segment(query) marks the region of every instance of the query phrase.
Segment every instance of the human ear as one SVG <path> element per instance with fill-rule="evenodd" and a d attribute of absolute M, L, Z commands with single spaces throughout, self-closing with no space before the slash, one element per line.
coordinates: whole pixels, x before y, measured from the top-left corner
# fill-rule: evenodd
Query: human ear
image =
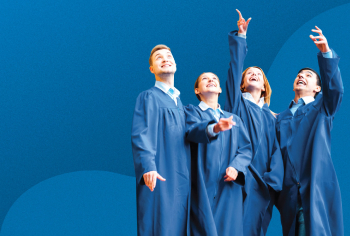
<path fill-rule="evenodd" d="M 317 86 L 314 91 L 315 93 L 316 91 L 316 93 L 321 91 L 321 87 L 319 86 Z"/>
<path fill-rule="evenodd" d="M 195 94 L 200 94 L 200 92 L 198 88 L 195 88 Z"/>
<path fill-rule="evenodd" d="M 153 73 L 154 75 L 154 71 L 153 66 L 150 66 L 149 68 L 152 74 Z"/>

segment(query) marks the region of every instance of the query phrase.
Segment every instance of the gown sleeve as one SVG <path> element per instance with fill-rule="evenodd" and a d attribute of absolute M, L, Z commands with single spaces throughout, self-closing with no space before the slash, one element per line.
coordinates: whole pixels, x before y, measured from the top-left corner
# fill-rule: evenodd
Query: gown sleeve
<path fill-rule="evenodd" d="M 242 80 L 242 74 L 243 70 L 244 62 L 247 52 L 247 48 L 246 39 L 241 37 L 237 37 L 237 31 L 231 31 L 228 36 L 230 53 L 230 57 L 231 61 L 230 61 L 227 79 L 226 84 L 226 100 L 224 109 L 229 112 L 237 114 L 239 105 L 241 100 L 242 93 L 240 89 L 240 85 Z"/>
<path fill-rule="evenodd" d="M 197 112 L 193 105 L 189 105 L 184 108 L 186 116 L 186 139 L 191 142 L 198 143 L 209 143 L 213 140 L 218 138 L 216 137 L 218 136 L 210 138 L 208 135 L 207 129 L 208 125 L 216 123 L 216 121 L 214 120 L 208 120 L 202 121 L 201 117 L 200 116 Z"/>
<path fill-rule="evenodd" d="M 132 130 L 131 134 L 132 138 L 132 147 L 135 171 L 136 179 L 139 184 L 144 184 L 143 174 L 152 171 L 157 171 L 155 162 L 155 158 L 157 151 L 158 119 L 159 121 L 159 108 L 156 100 L 151 92 L 142 92 L 137 99 L 135 107 L 132 125 Z"/>
<path fill-rule="evenodd" d="M 281 191 L 282 189 L 284 174 L 284 167 L 283 160 L 279 145 L 277 138 L 277 136 L 275 136 L 272 150 L 271 157 L 269 163 L 269 169 L 268 171 L 264 173 L 263 178 L 266 183 L 277 192 Z"/>
<path fill-rule="evenodd" d="M 340 71 L 338 65 L 340 59 L 338 55 L 332 50 L 333 58 L 324 58 L 321 52 L 318 53 L 318 60 L 320 71 L 322 86 L 323 101 L 324 105 L 325 112 L 327 116 L 333 116 L 339 109 L 342 101 L 344 89 Z"/>
<path fill-rule="evenodd" d="M 239 129 L 238 144 L 238 148 L 234 158 L 231 161 L 229 166 L 233 167 L 238 171 L 238 175 L 236 180 L 234 182 L 242 186 L 245 184 L 245 177 L 247 172 L 247 168 L 251 162 L 252 156 L 252 149 L 250 139 L 247 131 L 242 121 L 240 119 L 239 121 Z"/>

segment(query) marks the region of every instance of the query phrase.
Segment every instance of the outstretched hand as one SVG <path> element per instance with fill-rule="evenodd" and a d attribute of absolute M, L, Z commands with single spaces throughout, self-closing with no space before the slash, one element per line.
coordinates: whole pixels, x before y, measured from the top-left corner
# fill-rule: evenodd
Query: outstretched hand
<path fill-rule="evenodd" d="M 322 30 L 316 26 L 314 27 L 317 29 L 313 29 L 310 31 L 312 31 L 319 34 L 319 36 L 316 36 L 310 35 L 310 37 L 314 42 L 317 47 L 322 53 L 326 53 L 326 52 L 330 51 L 330 50 L 326 37 L 322 34 Z"/>
<path fill-rule="evenodd" d="M 144 181 L 146 186 L 153 192 L 154 188 L 156 187 L 156 183 L 157 179 L 161 180 L 162 181 L 166 181 L 166 179 L 165 179 L 156 172 L 158 171 L 151 171 L 144 174 L 143 175 Z"/>
<path fill-rule="evenodd" d="M 217 133 L 228 130 L 232 128 L 232 126 L 236 125 L 236 124 L 233 120 L 232 122 L 233 116 L 228 117 L 230 118 L 221 118 L 218 123 L 214 126 L 213 130 L 216 134 Z"/>
<path fill-rule="evenodd" d="M 237 25 L 239 30 L 238 33 L 246 35 L 248 26 L 251 19 L 250 17 L 246 22 L 245 20 L 242 16 L 241 12 L 237 9 L 235 10 L 238 12 L 239 16 L 239 20 L 237 21 Z"/>

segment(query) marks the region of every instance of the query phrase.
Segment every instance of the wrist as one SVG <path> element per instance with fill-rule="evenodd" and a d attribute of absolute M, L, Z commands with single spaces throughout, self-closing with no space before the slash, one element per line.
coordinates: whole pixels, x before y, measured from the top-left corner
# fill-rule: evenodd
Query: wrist
<path fill-rule="evenodd" d="M 215 133 L 219 133 L 220 132 L 217 124 L 213 127 L 214 134 Z"/>

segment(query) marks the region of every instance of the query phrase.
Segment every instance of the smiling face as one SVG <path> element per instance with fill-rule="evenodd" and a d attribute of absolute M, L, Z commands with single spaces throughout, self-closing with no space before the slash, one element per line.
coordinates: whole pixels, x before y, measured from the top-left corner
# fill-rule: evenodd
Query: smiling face
<path fill-rule="evenodd" d="M 152 54 L 150 62 L 151 62 L 150 70 L 153 74 L 157 75 L 166 74 L 174 74 L 176 71 L 176 64 L 172 54 L 170 50 L 166 49 L 159 49 Z"/>
<path fill-rule="evenodd" d="M 197 79 L 195 85 L 195 93 L 197 97 L 200 101 L 202 100 L 201 97 L 211 96 L 213 93 L 219 95 L 222 91 L 219 79 L 215 74 L 208 72 L 200 75 Z"/>
<path fill-rule="evenodd" d="M 264 80 L 263 72 L 258 68 L 254 67 L 249 67 L 245 72 L 242 83 L 243 85 L 244 91 L 249 92 L 254 90 L 258 90 L 265 91 Z"/>
<path fill-rule="evenodd" d="M 318 82 L 318 75 L 314 71 L 307 69 L 306 69 L 299 71 L 299 72 L 295 80 L 293 85 L 293 89 L 296 93 L 301 94 L 302 97 L 307 96 L 312 96 L 314 97 L 317 93 L 321 91 L 321 87 Z"/>

